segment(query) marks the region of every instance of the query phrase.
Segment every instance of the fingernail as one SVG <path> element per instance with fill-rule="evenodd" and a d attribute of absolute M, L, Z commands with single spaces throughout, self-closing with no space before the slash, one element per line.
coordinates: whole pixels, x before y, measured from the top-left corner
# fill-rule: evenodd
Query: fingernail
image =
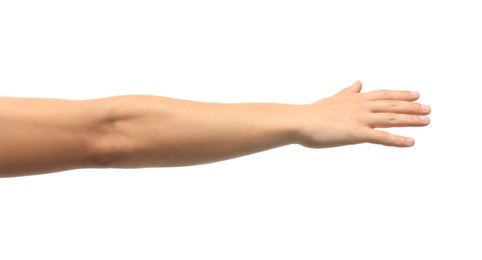
<path fill-rule="evenodd" d="M 429 122 L 429 118 L 426 116 L 418 116 L 421 121 L 425 123 Z"/>
<path fill-rule="evenodd" d="M 429 112 L 431 110 L 430 106 L 425 105 L 421 105 L 421 108 L 423 112 Z"/>
<path fill-rule="evenodd" d="M 414 96 L 419 96 L 419 93 L 416 91 L 409 91 L 410 94 Z"/>
<path fill-rule="evenodd" d="M 406 136 L 406 140 L 407 144 L 411 146 L 412 145 L 414 145 L 415 141 L 414 139 L 407 137 Z"/>

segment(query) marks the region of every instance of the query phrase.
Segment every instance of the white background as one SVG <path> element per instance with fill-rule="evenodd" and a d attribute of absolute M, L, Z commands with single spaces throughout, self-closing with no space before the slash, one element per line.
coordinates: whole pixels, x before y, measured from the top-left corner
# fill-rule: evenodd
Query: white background
<path fill-rule="evenodd" d="M 320 150 L 289 146 L 219 163 L 192 167 L 127 170 L 77 170 L 31 177 L 0 179 L 0 259 L 361 259 L 482 259 L 482 170 L 480 164 L 480 103 L 478 94 L 482 86 L 481 11 L 475 1 L 179 1 L 13 1 L 0 0 L 0 95 L 84 99 L 126 94 L 148 94 L 203 101 L 310 103 L 333 94 L 361 79 L 365 92 L 380 89 L 415 90 L 421 93 L 420 103 L 432 106 L 431 123 L 428 127 L 395 129 L 390 131 L 416 138 L 416 146 L 407 149 L 391 148 L 369 144 Z"/>

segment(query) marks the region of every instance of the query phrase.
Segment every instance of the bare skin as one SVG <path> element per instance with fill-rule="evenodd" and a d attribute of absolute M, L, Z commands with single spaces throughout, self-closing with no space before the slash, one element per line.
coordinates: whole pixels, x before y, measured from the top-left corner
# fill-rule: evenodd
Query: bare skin
<path fill-rule="evenodd" d="M 89 100 L 76 100 L 0 97 L 0 177 L 9 177 L 58 172 L 72 169 L 87 168 L 135 168 L 183 166 L 210 163 L 238 157 L 292 144 L 297 144 L 311 148 L 324 148 L 364 143 L 369 143 L 400 147 L 414 146 L 414 139 L 394 135 L 377 128 L 427 126 L 429 122 L 430 107 L 414 102 L 420 97 L 417 92 L 384 90 L 361 93 L 361 82 L 357 82 L 335 95 L 311 104 L 300 105 L 264 103 L 223 104 L 219 103 L 207 103 L 144 95 L 120 96 Z"/>

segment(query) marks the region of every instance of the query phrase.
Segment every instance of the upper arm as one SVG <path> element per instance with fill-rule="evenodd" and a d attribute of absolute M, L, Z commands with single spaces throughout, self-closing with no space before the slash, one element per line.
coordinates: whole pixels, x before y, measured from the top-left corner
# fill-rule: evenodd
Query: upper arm
<path fill-rule="evenodd" d="M 96 112 L 95 108 L 91 106 L 94 102 L 57 99 L 0 97 L 0 177 L 17 176 L 54 172 L 92 166 L 94 161 L 97 140 L 101 133 L 98 128 L 101 124 L 103 116 Z"/>

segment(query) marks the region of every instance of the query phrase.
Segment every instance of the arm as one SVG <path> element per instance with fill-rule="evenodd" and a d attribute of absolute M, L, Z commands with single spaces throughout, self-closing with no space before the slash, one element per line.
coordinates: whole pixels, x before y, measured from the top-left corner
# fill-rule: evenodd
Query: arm
<path fill-rule="evenodd" d="M 394 135 L 374 128 L 413 126 L 425 126 L 430 122 L 426 116 L 431 109 L 414 102 L 419 94 L 406 91 L 379 91 L 360 93 L 362 83 L 358 82 L 333 96 L 308 105 L 298 105 L 263 103 L 228 104 L 198 102 L 143 95 L 119 96 L 100 99 L 76 101 L 72 100 L 21 98 L 0 98 L 0 176 L 16 176 L 55 172 L 79 168 L 133 168 L 194 165 L 219 161 L 250 154 L 290 144 L 298 144 L 312 148 L 322 148 L 369 142 L 388 146 L 407 147 L 414 145 L 413 139 Z"/>

